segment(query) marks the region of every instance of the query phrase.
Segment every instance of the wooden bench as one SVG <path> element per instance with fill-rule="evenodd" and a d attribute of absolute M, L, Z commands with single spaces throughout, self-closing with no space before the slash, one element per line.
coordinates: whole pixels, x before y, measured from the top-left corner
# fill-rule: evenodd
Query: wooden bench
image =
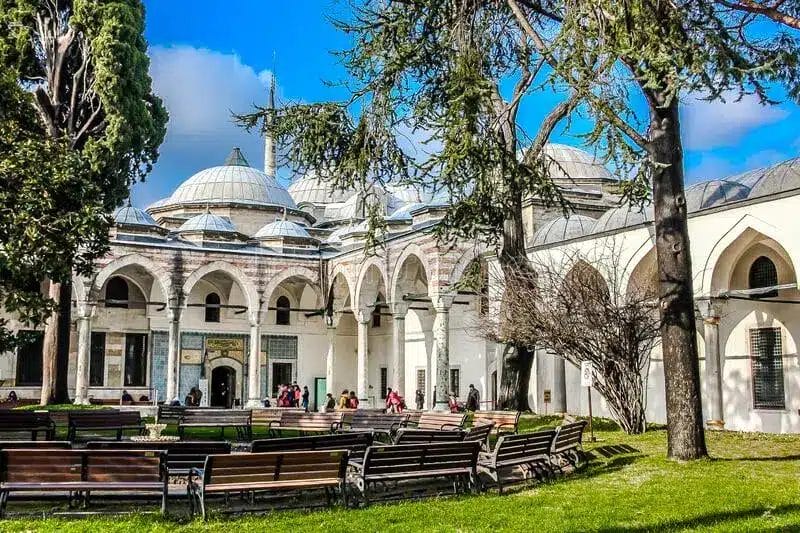
<path fill-rule="evenodd" d="M 170 424 L 177 425 L 180 421 L 180 419 L 186 409 L 184 406 L 172 406 L 163 404 L 158 406 L 156 417 L 156 423 L 162 424 Z"/>
<path fill-rule="evenodd" d="M 331 451 L 293 451 L 273 453 L 257 453 L 233 455 L 212 455 L 207 457 L 203 471 L 194 468 L 189 476 L 188 491 L 192 516 L 196 511 L 198 505 L 204 520 L 207 518 L 206 496 L 214 494 L 227 494 L 231 492 L 250 492 L 252 501 L 256 492 L 266 492 L 277 491 L 284 493 L 295 490 L 306 491 L 319 489 L 324 491 L 329 505 L 333 502 L 334 491 L 338 490 L 346 501 L 346 494 L 344 485 L 349 453 L 345 450 L 333 450 Z"/>
<path fill-rule="evenodd" d="M 473 427 L 466 432 L 463 440 L 468 441 L 475 441 L 480 443 L 483 450 L 488 452 L 490 449 L 489 438 L 493 431 L 494 427 L 494 422 L 488 422 Z"/>
<path fill-rule="evenodd" d="M 401 428 L 396 434 L 394 438 L 394 444 L 415 444 L 441 442 L 452 442 L 463 441 L 465 433 L 462 431 L 450 431 L 430 430 L 407 428 Z"/>
<path fill-rule="evenodd" d="M 463 429 L 466 419 L 466 413 L 430 412 L 431 411 L 422 413 L 417 425 L 417 429 L 426 430 L 454 430 Z"/>
<path fill-rule="evenodd" d="M 517 411 L 484 411 L 478 410 L 473 413 L 472 423 L 473 427 L 490 422 L 494 422 L 494 432 L 498 434 L 505 433 L 512 433 L 516 434 L 518 431 L 518 426 L 521 412 Z"/>
<path fill-rule="evenodd" d="M 407 409 L 403 411 L 408 417 L 407 421 L 407 425 L 416 427 L 422 415 L 426 411 L 410 409 Z"/>
<path fill-rule="evenodd" d="M 408 415 L 402 414 L 357 410 L 344 416 L 343 429 L 354 431 L 370 431 L 385 434 L 390 436 L 395 434 L 398 429 L 405 427 L 408 419 Z"/>
<path fill-rule="evenodd" d="M 41 449 L 22 450 L 17 449 L 0 451 L 0 517 L 4 516 L 9 495 L 13 493 L 26 493 L 26 498 L 37 499 L 67 493 L 71 505 L 75 494 L 82 495 L 84 507 L 89 505 L 90 495 L 94 491 L 129 494 L 134 493 L 157 493 L 161 495 L 161 513 L 166 513 L 168 480 L 166 464 L 166 453 L 159 451 L 129 451 Z"/>
<path fill-rule="evenodd" d="M 9 441 L 0 441 L 0 450 L 11 449 L 66 449 L 68 450 L 72 448 L 72 444 L 68 441 L 46 441 L 42 440 L 28 441 L 15 441 L 11 440 Z"/>
<path fill-rule="evenodd" d="M 274 422 L 279 423 L 283 412 L 291 411 L 298 413 L 305 413 L 305 410 L 301 408 L 273 407 L 267 408 L 258 408 L 252 410 L 252 427 L 260 427 L 269 428 L 270 424 Z"/>
<path fill-rule="evenodd" d="M 279 435 L 283 430 L 291 430 L 299 432 L 300 434 L 313 433 L 331 433 L 336 431 L 342 427 L 344 412 L 308 413 L 292 411 L 282 411 L 280 421 L 275 422 L 271 422 L 268 426 L 270 433 Z"/>
<path fill-rule="evenodd" d="M 116 450 L 160 450 L 166 452 L 166 463 L 169 476 L 186 476 L 192 468 L 203 468 L 206 457 L 210 455 L 231 454 L 231 446 L 230 442 L 212 441 L 189 441 L 155 442 L 109 441 L 90 441 L 87 445 L 87 449 Z"/>
<path fill-rule="evenodd" d="M 582 438 L 587 422 L 585 421 L 578 421 L 573 423 L 564 424 L 558 427 L 556 435 L 552 444 L 551 455 L 551 463 L 562 472 L 568 467 L 578 468 L 585 457 L 582 445 Z"/>
<path fill-rule="evenodd" d="M 184 438 L 186 428 L 220 428 L 220 438 L 224 438 L 224 432 L 226 428 L 233 428 L 240 439 L 250 440 L 252 436 L 251 410 L 231 409 L 186 408 L 183 413 L 178 423 L 178 433 L 181 439 Z"/>
<path fill-rule="evenodd" d="M 68 418 L 68 434 L 67 439 L 74 443 L 79 431 L 116 431 L 116 439 L 121 441 L 124 431 L 133 431 L 138 435 L 145 434 L 145 427 L 138 411 L 99 410 L 95 411 L 78 411 L 70 412 Z"/>
<path fill-rule="evenodd" d="M 23 410 L 18 410 L 4 409 L 0 411 L 0 432 L 7 433 L 29 433 L 32 440 L 37 440 L 40 433 L 44 435 L 44 439 L 49 440 L 53 440 L 55 433 L 55 425 L 48 413 Z"/>
<path fill-rule="evenodd" d="M 258 440 L 253 440 L 251 450 L 254 453 L 289 451 L 348 450 L 350 453 L 349 460 L 358 462 L 362 460 L 367 448 L 373 444 L 373 432 L 346 432 L 341 433 L 282 438 L 277 438 Z"/>
<path fill-rule="evenodd" d="M 373 446 L 368 448 L 362 464 L 355 466 L 353 481 L 367 504 L 376 485 L 403 490 L 398 482 L 407 481 L 431 481 L 438 478 L 443 478 L 453 483 L 454 492 L 467 491 L 477 486 L 477 459 L 480 447 L 478 442 L 462 442 L 445 443 Z"/>
<path fill-rule="evenodd" d="M 480 453 L 478 468 L 479 474 L 484 474 L 497 484 L 498 490 L 502 494 L 504 480 L 502 471 L 517 467 L 523 468 L 524 479 L 529 479 L 533 474 L 537 477 L 543 477 L 551 472 L 550 454 L 556 434 L 555 428 L 532 433 L 514 434 L 507 434 L 500 437 L 492 453 Z"/>

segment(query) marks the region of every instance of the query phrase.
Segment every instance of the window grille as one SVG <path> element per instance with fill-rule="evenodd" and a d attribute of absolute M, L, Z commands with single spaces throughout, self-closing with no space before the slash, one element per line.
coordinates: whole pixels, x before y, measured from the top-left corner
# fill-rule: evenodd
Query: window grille
<path fill-rule="evenodd" d="M 124 386 L 136 386 L 143 387 L 147 385 L 147 334 L 126 334 L 125 349 Z"/>
<path fill-rule="evenodd" d="M 416 389 L 421 391 L 424 393 L 426 389 L 426 371 L 423 369 L 418 369 L 416 375 Z"/>
<path fill-rule="evenodd" d="M 783 365 L 782 358 L 783 354 L 781 332 L 780 327 L 750 329 L 750 350 L 753 385 L 754 409 L 785 409 L 785 401 Z"/>
<path fill-rule="evenodd" d="M 381 398 L 384 399 L 387 397 L 388 379 L 388 369 L 385 367 L 380 367 L 380 376 Z"/>
<path fill-rule="evenodd" d="M 283 336 L 271 335 L 267 337 L 267 353 L 269 359 L 296 359 L 297 357 L 298 345 L 297 336 Z"/>
<path fill-rule="evenodd" d="M 778 283 L 777 271 L 774 262 L 765 256 L 760 256 L 752 263 L 749 273 L 749 288 L 753 289 L 776 286 Z M 755 298 L 773 297 L 778 296 L 777 289 L 769 292 L 752 296 Z"/>
<path fill-rule="evenodd" d="M 102 332 L 91 332 L 90 361 L 90 373 L 89 386 L 104 386 L 104 380 L 105 352 L 106 333 Z"/>

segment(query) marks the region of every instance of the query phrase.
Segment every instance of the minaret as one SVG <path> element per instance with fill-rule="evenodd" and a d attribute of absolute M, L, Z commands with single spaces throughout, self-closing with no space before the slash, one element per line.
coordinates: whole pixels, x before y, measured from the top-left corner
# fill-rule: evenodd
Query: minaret
<path fill-rule="evenodd" d="M 271 133 L 267 130 L 271 122 L 271 118 L 265 118 L 265 144 L 264 167 L 264 171 L 267 175 L 275 177 L 276 173 L 276 145 Z M 273 71 L 271 78 L 268 107 L 269 110 L 275 110 L 275 76 Z"/>

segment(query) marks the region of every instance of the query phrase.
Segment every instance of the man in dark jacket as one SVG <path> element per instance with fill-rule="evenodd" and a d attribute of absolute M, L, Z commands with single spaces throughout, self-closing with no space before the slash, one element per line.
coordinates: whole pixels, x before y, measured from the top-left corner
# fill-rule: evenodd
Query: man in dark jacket
<path fill-rule="evenodd" d="M 467 403 L 466 408 L 470 411 L 477 411 L 479 408 L 480 399 L 478 390 L 475 388 L 473 384 L 470 384 L 467 399 Z"/>

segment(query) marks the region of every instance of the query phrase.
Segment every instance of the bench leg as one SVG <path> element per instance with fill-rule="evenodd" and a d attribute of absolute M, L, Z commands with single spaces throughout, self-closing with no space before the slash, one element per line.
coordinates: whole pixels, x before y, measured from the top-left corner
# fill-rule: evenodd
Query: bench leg
<path fill-rule="evenodd" d="M 198 496 L 198 500 L 200 507 L 202 519 L 205 521 L 207 520 L 207 515 L 205 505 L 204 497 L 204 493 L 200 493 Z"/>
<path fill-rule="evenodd" d="M 187 497 L 189 501 L 190 518 L 194 516 L 195 512 L 195 496 L 192 489 L 192 485 L 190 482 L 187 486 Z"/>
<path fill-rule="evenodd" d="M 161 514 L 166 516 L 167 510 L 168 490 L 166 486 L 165 486 L 162 493 Z"/>
<path fill-rule="evenodd" d="M 8 499 L 8 491 L 4 491 L 0 492 L 0 518 L 4 518 L 6 514 L 6 507 Z"/>

